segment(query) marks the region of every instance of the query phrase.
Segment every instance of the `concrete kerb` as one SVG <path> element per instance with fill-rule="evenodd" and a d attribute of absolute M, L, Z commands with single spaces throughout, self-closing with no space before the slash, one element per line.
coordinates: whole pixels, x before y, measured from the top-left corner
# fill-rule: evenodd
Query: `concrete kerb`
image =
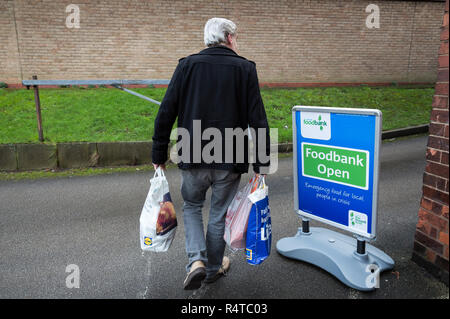
<path fill-rule="evenodd" d="M 20 170 L 47 169 L 53 169 L 57 167 L 57 148 L 55 144 L 17 144 L 16 147 L 17 169 Z"/>
<path fill-rule="evenodd" d="M 400 129 L 391 130 L 385 131 L 382 132 L 382 139 L 388 139 L 395 138 L 412 135 L 428 133 L 429 129 L 429 125 L 427 124 L 423 125 L 408 127 Z"/>
<path fill-rule="evenodd" d="M 128 165 L 142 165 L 151 163 L 151 152 L 152 142 L 80 142 L 49 144 L 6 144 L 0 145 L 0 171 L 8 171 L 6 172 L 48 169 L 65 169 L 95 167 L 102 167 Z"/>
<path fill-rule="evenodd" d="M 151 151 L 152 143 L 143 141 L 141 142 L 91 142 L 69 143 L 45 144 L 6 144 L 0 145 L 0 171 L 17 171 L 47 169 L 54 169 L 58 168 L 62 169 L 96 167 L 102 167 L 126 165 L 142 165 L 151 163 Z M 421 125 L 395 130 L 385 131 L 381 134 L 383 139 L 389 139 L 428 132 L 429 125 Z M 288 153 L 293 151 L 293 143 L 280 143 L 278 146 L 278 153 Z"/>
<path fill-rule="evenodd" d="M 108 166 L 133 165 L 151 164 L 151 142 L 105 142 L 103 143 L 97 143 L 97 148 L 99 157 L 98 162 L 98 166 Z"/>
<path fill-rule="evenodd" d="M 7 171 L 13 171 L 17 170 L 17 156 L 16 145 L 12 144 L 8 144 L 6 145 L 0 145 L 0 170 Z"/>
<path fill-rule="evenodd" d="M 80 168 L 93 167 L 97 165 L 98 159 L 99 157 L 97 149 L 97 143 L 91 143 L 87 142 L 85 143 L 58 143 L 57 146 L 58 163 L 58 167 L 62 169 L 75 168 Z"/>

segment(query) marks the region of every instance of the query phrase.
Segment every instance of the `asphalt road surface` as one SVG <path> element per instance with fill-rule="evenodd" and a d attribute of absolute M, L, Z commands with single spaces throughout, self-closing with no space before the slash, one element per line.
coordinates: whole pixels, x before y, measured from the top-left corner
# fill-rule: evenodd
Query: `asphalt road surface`
<path fill-rule="evenodd" d="M 166 174 L 170 184 L 172 198 L 179 217 L 179 225 L 173 245 L 167 253 L 142 253 L 139 244 L 139 216 L 149 188 L 150 172 L 120 173 L 110 175 L 0 182 L 0 254 L 0 298 L 236 298 L 448 298 L 448 288 L 411 261 L 411 257 L 420 199 L 423 171 L 425 164 L 426 136 L 382 143 L 378 223 L 378 240 L 372 244 L 381 249 L 393 258 L 396 264 L 394 270 L 382 273 L 380 287 L 372 292 L 359 292 L 346 286 L 334 277 L 316 266 L 283 257 L 276 252 L 275 243 L 281 238 L 294 235 L 301 223 L 293 210 L 292 158 L 280 159 L 278 172 L 267 179 L 272 217 L 273 242 L 271 256 L 260 266 L 247 265 L 243 252 L 227 252 L 232 262 L 228 276 L 194 291 L 184 291 L 182 285 L 185 275 L 184 231 L 181 208 L 182 200 L 179 192 L 181 179 L 178 169 L 170 169 Z M 67 288 L 66 279 L 74 274 L 67 265 L 76 265 L 80 271 L 80 288 Z M 203 211 L 206 217 L 209 207 L 209 199 Z M 243 175 L 242 183 L 248 181 L 250 175 Z M 312 221 L 311 226 L 327 226 Z"/>

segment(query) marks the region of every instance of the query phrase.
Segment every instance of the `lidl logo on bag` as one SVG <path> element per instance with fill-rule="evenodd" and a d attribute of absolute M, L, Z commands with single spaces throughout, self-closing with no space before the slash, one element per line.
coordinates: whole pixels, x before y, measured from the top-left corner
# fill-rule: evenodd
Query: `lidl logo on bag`
<path fill-rule="evenodd" d="M 269 211 L 269 206 L 266 206 L 265 208 L 261 210 L 261 218 L 260 223 L 261 221 L 261 226 L 260 231 L 261 241 L 265 241 L 269 239 L 271 235 L 272 230 L 271 229 L 271 225 Z"/>
<path fill-rule="evenodd" d="M 252 258 L 252 250 L 250 249 L 246 249 L 246 258 L 249 260 L 253 259 Z"/>
<path fill-rule="evenodd" d="M 261 240 L 264 241 L 268 240 L 270 238 L 271 232 L 271 224 L 269 224 L 266 222 L 261 229 Z"/>
<path fill-rule="evenodd" d="M 152 238 L 148 237 L 144 237 L 144 244 L 147 246 L 151 246 L 152 244 Z"/>
<path fill-rule="evenodd" d="M 306 138 L 318 139 L 323 140 L 330 140 L 331 136 L 331 126 L 330 113 L 305 112 L 302 111 L 300 115 L 301 115 L 301 135 Z"/>

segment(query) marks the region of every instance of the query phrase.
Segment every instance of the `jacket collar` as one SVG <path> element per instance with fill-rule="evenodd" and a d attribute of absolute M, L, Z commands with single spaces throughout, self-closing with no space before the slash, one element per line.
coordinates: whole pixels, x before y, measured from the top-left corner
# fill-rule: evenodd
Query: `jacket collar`
<path fill-rule="evenodd" d="M 226 56 L 233 56 L 248 61 L 246 58 L 239 55 L 236 52 L 226 46 L 220 45 L 219 46 L 209 47 L 203 50 L 196 54 L 191 55 L 191 56 L 202 55 L 207 55 Z"/>
<path fill-rule="evenodd" d="M 231 49 L 227 47 L 222 45 L 217 45 L 219 46 L 209 47 L 199 52 L 198 54 L 203 55 L 226 55 L 239 56 L 236 52 Z"/>

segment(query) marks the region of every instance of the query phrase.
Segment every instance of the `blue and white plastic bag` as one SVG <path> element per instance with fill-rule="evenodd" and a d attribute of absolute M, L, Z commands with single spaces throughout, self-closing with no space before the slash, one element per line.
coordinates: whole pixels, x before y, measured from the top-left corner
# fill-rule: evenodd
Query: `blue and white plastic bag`
<path fill-rule="evenodd" d="M 252 205 L 248 221 L 246 240 L 246 247 L 247 263 L 255 265 L 261 264 L 270 254 L 271 248 L 271 240 L 272 236 L 271 231 L 271 223 L 270 210 L 268 196 L 268 187 L 265 183 L 265 177 L 261 177 L 261 182 L 257 190 L 248 196 L 249 199 L 252 203 Z"/>

